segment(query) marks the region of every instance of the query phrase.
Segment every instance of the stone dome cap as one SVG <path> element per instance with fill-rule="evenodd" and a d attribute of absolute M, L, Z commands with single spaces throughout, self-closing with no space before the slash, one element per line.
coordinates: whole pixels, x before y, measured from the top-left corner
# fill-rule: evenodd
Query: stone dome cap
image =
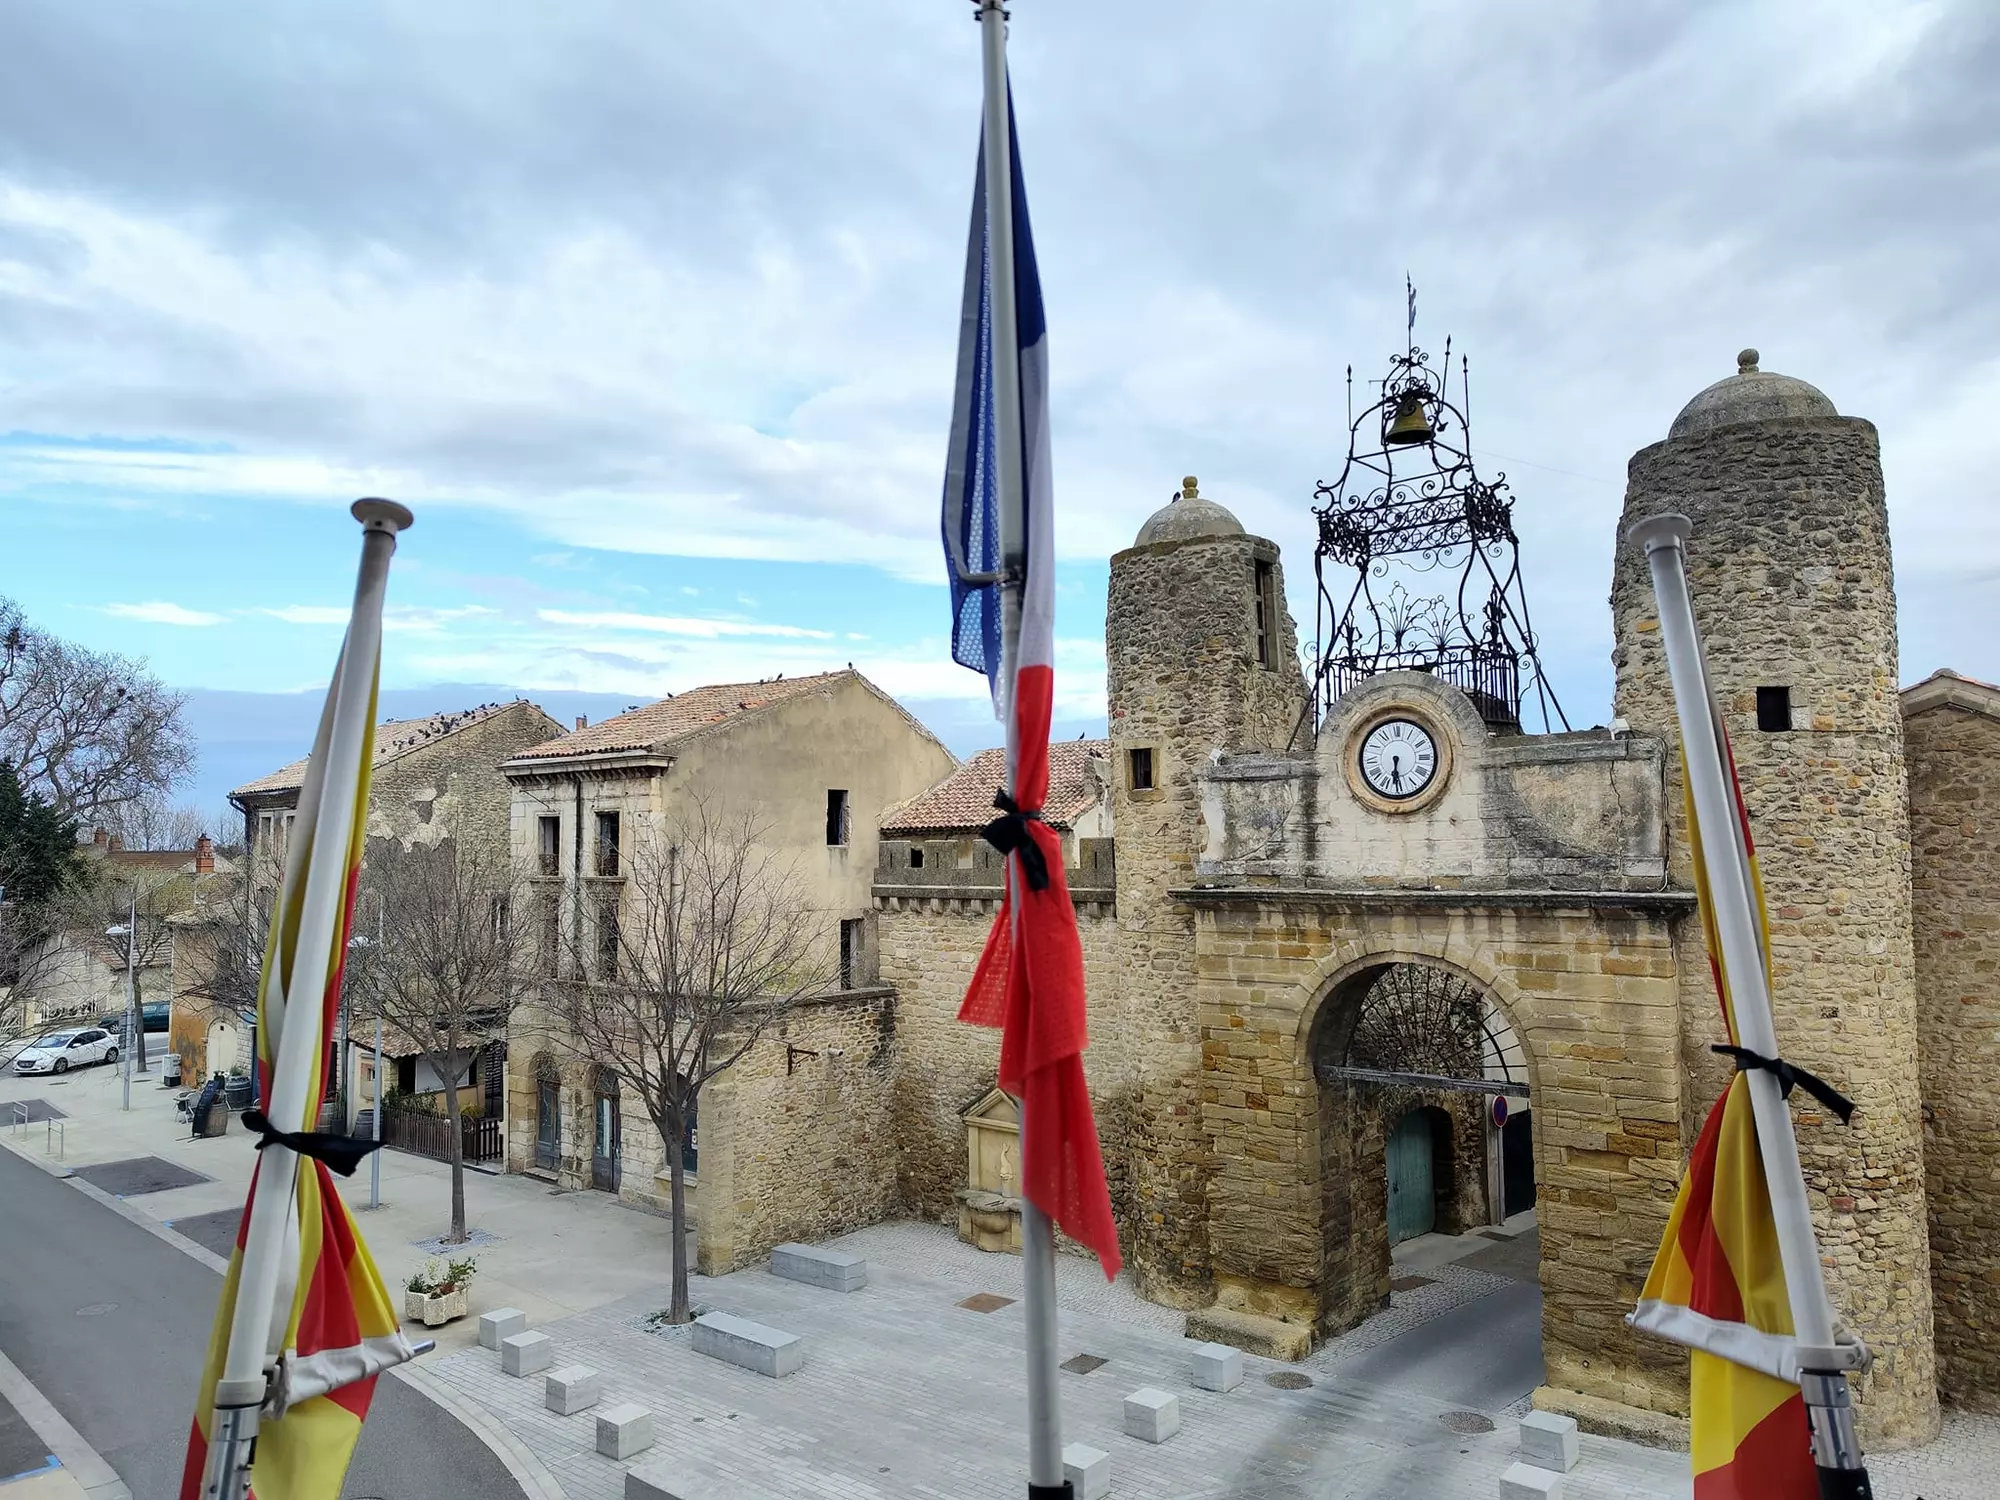
<path fill-rule="evenodd" d="M 1245 534 L 1243 526 L 1226 507 L 1199 495 L 1196 476 L 1188 476 L 1183 479 L 1181 493 L 1147 520 L 1138 533 L 1134 545 L 1141 546 L 1209 537 L 1240 536 Z"/>
<path fill-rule="evenodd" d="M 1694 437 L 1725 426 L 1784 418 L 1831 417 L 1839 415 L 1831 400 L 1805 381 L 1758 369 L 1759 352 L 1753 348 L 1739 352 L 1737 373 L 1709 386 L 1693 398 L 1674 419 L 1669 431 L 1670 440 Z"/>

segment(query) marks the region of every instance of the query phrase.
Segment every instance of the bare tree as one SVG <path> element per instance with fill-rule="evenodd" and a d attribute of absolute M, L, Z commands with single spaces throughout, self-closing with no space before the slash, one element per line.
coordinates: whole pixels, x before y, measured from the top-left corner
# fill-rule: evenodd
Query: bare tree
<path fill-rule="evenodd" d="M 122 970 L 130 961 L 132 980 L 129 1018 L 133 1031 L 120 1044 L 130 1046 L 136 1071 L 147 1072 L 143 1011 L 150 998 L 171 999 L 171 983 L 159 971 L 171 972 L 177 929 L 176 920 L 195 910 L 194 878 L 183 871 L 106 871 L 63 904 L 63 941 Z M 164 982 L 168 994 L 157 994 L 151 987 Z"/>
<path fill-rule="evenodd" d="M 125 849 L 139 851 L 191 850 L 199 837 L 214 830 L 210 816 L 191 802 L 174 802 L 160 792 L 151 792 L 100 811 L 100 825 L 119 836 Z M 240 838 L 241 820 L 238 816 L 233 830 L 223 824 L 223 833 L 233 832 Z"/>
<path fill-rule="evenodd" d="M 193 770 L 195 741 L 181 717 L 185 701 L 145 671 L 142 664 L 115 654 L 93 652 L 28 625 L 14 602 L 0 597 L 0 758 L 16 766 L 23 786 L 46 797 L 59 813 L 84 819 L 148 793 L 164 793 Z"/>
<path fill-rule="evenodd" d="M 432 848 L 403 846 L 387 839 L 369 842 L 358 910 L 379 914 L 380 928 L 351 950 L 348 983 L 354 1014 L 380 1018 L 412 1039 L 444 1086 L 451 1193 L 449 1242 L 467 1239 L 460 1090 L 481 1045 L 503 1034 L 521 989 L 512 940 L 513 889 L 505 866 L 490 863 L 472 846 L 447 840 Z"/>
<path fill-rule="evenodd" d="M 251 855 L 243 856 L 234 875 L 211 886 L 207 904 L 178 927 L 175 955 L 178 1006 L 172 1044 L 182 1057 L 184 1073 L 192 1081 L 196 1076 L 195 1048 L 204 1045 L 210 1024 L 218 1019 L 234 1022 L 255 1012 L 271 911 L 282 885 L 282 859 L 268 845 Z"/>
<path fill-rule="evenodd" d="M 793 861 L 765 844 L 766 827 L 752 814 L 725 815 L 698 801 L 630 849 L 622 889 L 606 884 L 588 898 L 572 893 L 568 922 L 558 923 L 560 954 L 544 987 L 550 1014 L 581 1054 L 612 1073 L 638 1097 L 663 1143 L 669 1171 L 672 1232 L 672 1291 L 667 1320 L 682 1324 L 692 1318 L 688 1287 L 684 1143 L 705 1085 L 738 1062 L 791 1007 L 830 988 L 834 971 L 821 912 L 812 905 Z"/>

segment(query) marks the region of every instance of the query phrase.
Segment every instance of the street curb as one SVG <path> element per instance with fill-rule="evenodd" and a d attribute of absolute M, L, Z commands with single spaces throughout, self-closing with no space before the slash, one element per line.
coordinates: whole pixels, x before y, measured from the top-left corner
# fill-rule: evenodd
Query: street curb
<path fill-rule="evenodd" d="M 543 1463 L 494 1414 L 458 1395 L 451 1387 L 415 1364 L 408 1363 L 393 1367 L 389 1373 L 413 1387 L 453 1415 L 489 1448 L 530 1500 L 569 1500 L 564 1490 Z"/>
<path fill-rule="evenodd" d="M 9 1359 L 0 1352 L 0 1396 L 8 1401 L 91 1500 L 134 1500 L 130 1489 L 109 1465 Z"/>
<path fill-rule="evenodd" d="M 200 1262 L 218 1274 L 227 1274 L 229 1262 L 123 1200 L 74 1175 L 66 1177 L 72 1187 L 133 1224 Z"/>
<path fill-rule="evenodd" d="M 424 1370 L 405 1363 L 390 1371 L 451 1414 L 488 1448 L 518 1484 L 527 1500 L 569 1500 L 551 1472 L 492 1414 L 462 1398 Z M 64 1175 L 74 1188 L 219 1274 L 226 1274 L 229 1263 L 204 1247 L 120 1199 L 65 1171 Z M 88 1491 L 92 1500 L 132 1500 L 121 1484 L 117 1491 Z"/>
<path fill-rule="evenodd" d="M 23 1160 L 54 1177 L 65 1180 L 72 1178 L 74 1169 L 47 1158 L 44 1154 L 32 1152 L 12 1139 L 0 1135 L 0 1148 L 6 1149 Z"/>

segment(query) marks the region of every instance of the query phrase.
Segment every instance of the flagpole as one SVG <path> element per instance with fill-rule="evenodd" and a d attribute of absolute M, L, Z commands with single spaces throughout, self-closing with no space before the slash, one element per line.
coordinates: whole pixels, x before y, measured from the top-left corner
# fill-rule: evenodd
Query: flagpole
<path fill-rule="evenodd" d="M 991 331 L 999 540 L 1006 783 L 1011 794 L 1015 787 L 1020 751 L 1016 693 L 1026 559 L 1025 492 L 1013 220 L 1012 138 L 1006 57 L 1006 12 L 1001 0 L 975 0 L 982 29 L 984 194 L 990 243 Z M 1057 1399 L 1057 1321 L 1055 1300 L 1053 1227 L 1046 1214 L 1023 1192 L 1022 1247 L 1029 1426 L 1029 1496 L 1067 1496 Z M 1021 886 L 1017 857 L 1005 863 L 1014 940 L 1018 941 Z M 1033 1124 L 1022 1101 L 1020 1129 L 1024 1144 Z"/>
<path fill-rule="evenodd" d="M 319 1122 L 304 1117 L 312 1088 L 324 992 L 344 903 L 349 850 L 346 832 L 352 825 L 363 743 L 370 724 L 373 680 L 380 649 L 382 605 L 397 533 L 411 524 L 410 511 L 392 501 L 364 498 L 351 508 L 365 532 L 350 624 L 337 669 L 333 713 L 320 773 L 312 843 L 300 907 L 299 928 L 282 1009 L 265 1115 L 281 1131 L 313 1131 Z M 213 1393 L 215 1421 L 206 1494 L 213 1500 L 245 1500 L 260 1408 L 266 1399 L 273 1327 L 297 1192 L 298 1155 L 281 1142 L 269 1141 L 259 1154 L 225 1359 Z M 275 959 L 265 984 L 276 983 Z M 268 996 L 262 1019 L 269 1028 Z"/>
<path fill-rule="evenodd" d="M 1714 703 L 1685 571 L 1685 545 L 1692 527 L 1684 515 L 1664 515 L 1638 523 L 1627 533 L 1649 563 L 1679 720 L 1686 767 L 1729 997 L 1740 1045 L 1767 1058 L 1779 1057 L 1760 922 Z M 1858 1442 L 1847 1372 L 1866 1358 L 1858 1345 L 1836 1343 L 1831 1306 L 1810 1213 L 1793 1123 L 1778 1077 L 1766 1068 L 1750 1068 L 1746 1076 L 1790 1303 L 1800 1376 L 1823 1497 L 1865 1497 L 1871 1493 Z"/>

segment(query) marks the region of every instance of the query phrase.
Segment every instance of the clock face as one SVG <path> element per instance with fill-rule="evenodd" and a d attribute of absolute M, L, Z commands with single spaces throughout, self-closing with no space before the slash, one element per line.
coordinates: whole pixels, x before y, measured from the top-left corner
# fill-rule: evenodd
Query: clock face
<path fill-rule="evenodd" d="M 1431 784 L 1438 770 L 1438 748 L 1431 732 L 1410 719 L 1393 718 L 1376 725 L 1362 741 L 1359 752 L 1359 768 L 1365 784 L 1378 795 L 1391 800 L 1404 800 L 1420 794 Z"/>

